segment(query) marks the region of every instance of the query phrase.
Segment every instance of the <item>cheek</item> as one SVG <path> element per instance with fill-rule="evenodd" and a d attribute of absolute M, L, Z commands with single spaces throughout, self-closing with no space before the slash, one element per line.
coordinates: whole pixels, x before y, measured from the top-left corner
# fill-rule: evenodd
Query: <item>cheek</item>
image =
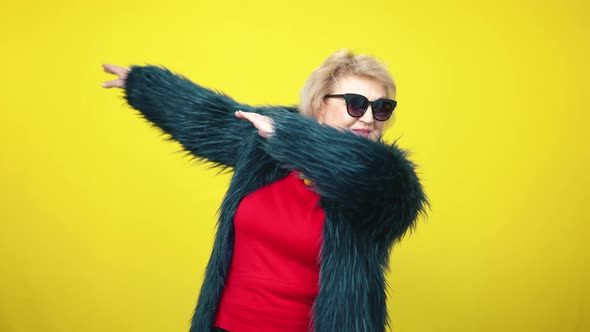
<path fill-rule="evenodd" d="M 325 114 L 324 120 L 324 124 L 334 127 L 344 128 L 348 128 L 354 124 L 357 118 L 350 117 L 345 109 L 333 107 L 331 108 L 327 108 Z"/>
<path fill-rule="evenodd" d="M 383 130 L 384 126 L 384 122 L 378 121 L 375 120 L 374 122 L 374 126 L 375 130 L 380 132 L 380 134 Z"/>
<path fill-rule="evenodd" d="M 375 122 L 374 131 L 374 135 L 373 140 L 377 141 L 382 135 L 383 133 L 383 123 L 381 122 Z"/>

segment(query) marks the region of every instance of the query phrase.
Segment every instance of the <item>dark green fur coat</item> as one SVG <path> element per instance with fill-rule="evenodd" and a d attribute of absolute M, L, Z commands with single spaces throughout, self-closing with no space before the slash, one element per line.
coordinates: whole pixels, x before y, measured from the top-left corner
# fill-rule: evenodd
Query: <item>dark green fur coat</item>
<path fill-rule="evenodd" d="M 313 329 L 317 332 L 383 332 L 387 324 L 385 271 L 392 246 L 415 222 L 418 215 L 424 211 L 427 201 L 413 165 L 406 157 L 406 153 L 395 145 L 389 145 L 319 124 L 313 120 L 299 115 L 294 107 L 255 107 L 238 103 L 229 97 L 200 86 L 162 67 L 132 67 L 126 81 L 126 100 L 148 120 L 180 142 L 186 150 L 221 167 L 233 168 L 234 173 L 229 188 L 221 206 L 215 242 L 192 321 L 191 332 L 210 332 L 232 258 L 234 235 L 233 218 L 238 205 L 244 196 L 289 174 L 290 170 L 298 170 L 313 181 L 326 217 L 323 229 L 323 241 L 320 254 L 320 282 L 319 293 L 313 307 Z M 237 110 L 258 112 L 273 118 L 276 133 L 269 139 L 261 138 L 252 124 L 233 116 Z"/>

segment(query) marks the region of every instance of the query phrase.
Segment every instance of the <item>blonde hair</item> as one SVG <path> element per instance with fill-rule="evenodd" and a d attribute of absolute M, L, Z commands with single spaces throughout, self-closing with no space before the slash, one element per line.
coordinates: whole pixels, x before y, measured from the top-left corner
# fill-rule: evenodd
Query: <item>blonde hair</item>
<path fill-rule="evenodd" d="M 381 82 L 386 88 L 388 97 L 395 95 L 396 87 L 393 79 L 386 66 L 373 57 L 366 55 L 356 55 L 349 50 L 343 49 L 332 54 L 310 75 L 300 92 L 300 114 L 317 119 L 325 95 L 330 93 L 337 80 L 345 76 L 353 75 L 370 78 Z"/>

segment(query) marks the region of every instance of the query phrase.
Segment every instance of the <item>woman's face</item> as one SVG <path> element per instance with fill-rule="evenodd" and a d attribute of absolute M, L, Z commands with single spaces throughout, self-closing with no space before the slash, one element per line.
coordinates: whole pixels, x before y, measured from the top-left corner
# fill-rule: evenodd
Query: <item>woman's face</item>
<path fill-rule="evenodd" d="M 372 113 L 372 107 L 370 106 L 361 118 L 351 117 L 348 113 L 346 103 L 343 98 L 326 98 L 321 106 L 317 121 L 321 123 L 337 128 L 351 131 L 359 135 L 367 137 L 376 142 L 381 136 L 383 128 L 384 122 L 375 120 Z M 368 98 L 369 102 L 382 98 L 388 98 L 386 89 L 384 85 L 378 81 L 365 77 L 353 75 L 348 75 L 337 80 L 330 94 L 338 94 L 353 93 L 362 95 Z M 395 96 L 390 96 L 389 98 L 395 99 Z"/>

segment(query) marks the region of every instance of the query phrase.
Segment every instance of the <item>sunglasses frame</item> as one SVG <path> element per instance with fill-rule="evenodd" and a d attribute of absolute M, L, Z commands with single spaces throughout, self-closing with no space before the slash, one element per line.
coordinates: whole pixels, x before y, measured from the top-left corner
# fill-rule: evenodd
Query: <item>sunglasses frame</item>
<path fill-rule="evenodd" d="M 369 101 L 367 97 L 359 94 L 349 93 L 343 94 L 329 94 L 324 96 L 324 98 L 341 98 L 345 99 L 348 114 L 352 117 L 358 118 L 363 117 L 367 110 L 370 105 L 371 107 L 374 119 L 378 121 L 386 121 L 390 118 L 394 111 L 397 105 L 397 101 L 391 99 L 385 98 L 380 98 L 374 101 Z M 375 109 L 373 108 L 373 104 L 380 101 L 385 101 L 391 103 L 393 106 L 391 113 L 384 119 L 380 119 L 376 118 L 375 113 Z M 360 116 L 356 116 L 350 113 L 349 104 L 350 98 L 360 97 L 363 98 L 367 105 Z"/>

